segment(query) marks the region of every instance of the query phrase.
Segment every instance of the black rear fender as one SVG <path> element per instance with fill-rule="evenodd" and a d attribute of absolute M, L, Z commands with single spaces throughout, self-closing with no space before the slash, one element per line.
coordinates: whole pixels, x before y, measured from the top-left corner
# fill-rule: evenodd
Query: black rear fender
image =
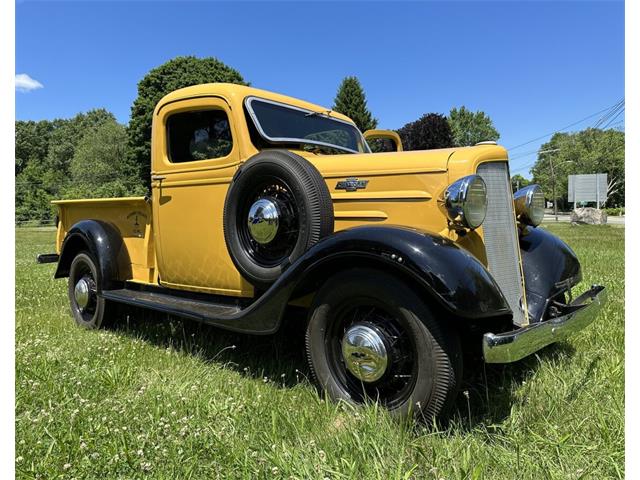
<path fill-rule="evenodd" d="M 131 277 L 131 263 L 121 235 L 115 226 L 99 220 L 82 220 L 72 226 L 66 236 L 62 246 L 57 268 L 54 277 L 59 278 L 68 277 L 70 267 L 74 257 L 81 251 L 88 251 L 98 262 L 101 289 L 113 289 L 120 285 L 121 281 Z"/>

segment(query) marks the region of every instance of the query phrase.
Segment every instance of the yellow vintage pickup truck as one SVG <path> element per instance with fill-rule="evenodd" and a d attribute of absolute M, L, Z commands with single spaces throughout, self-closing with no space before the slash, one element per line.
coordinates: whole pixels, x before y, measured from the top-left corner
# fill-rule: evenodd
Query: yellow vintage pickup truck
<path fill-rule="evenodd" d="M 571 290 L 581 279 L 581 266 L 569 246 L 538 226 L 543 219 L 544 197 L 538 185 L 511 193 L 507 150 L 491 141 L 465 148 L 403 152 L 400 138 L 392 131 L 360 132 L 348 117 L 305 101 L 249 87 L 227 84 L 204 84 L 178 90 L 162 98 L 153 114 L 150 197 L 58 201 L 57 253 L 39 255 L 39 262 L 57 262 L 56 278 L 68 277 L 71 312 L 78 325 L 95 329 L 109 321 L 109 308 L 116 303 L 145 307 L 240 332 L 269 335 L 280 328 L 288 305 L 307 307 L 306 348 L 310 367 L 319 388 L 331 397 L 355 403 L 376 400 L 398 416 L 443 417 L 455 398 L 461 377 L 463 348 L 477 349 L 487 363 L 513 362 L 561 339 L 589 324 L 604 301 L 604 286 L 594 286 L 573 300 Z M 388 139 L 393 151 L 372 154 L 367 141 Z"/>

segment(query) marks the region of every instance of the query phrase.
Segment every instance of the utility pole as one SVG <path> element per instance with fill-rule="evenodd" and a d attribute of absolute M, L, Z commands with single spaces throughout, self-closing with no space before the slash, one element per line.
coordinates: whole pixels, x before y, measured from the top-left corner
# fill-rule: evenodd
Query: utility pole
<path fill-rule="evenodd" d="M 558 222 L 557 206 L 556 187 L 556 180 L 554 168 L 553 159 L 550 155 L 549 160 L 552 182 L 552 190 L 554 211 L 555 221 Z M 555 149 L 541 151 L 537 152 L 540 157 L 542 154 L 558 152 L 561 149 L 557 148 Z M 567 163 L 574 163 L 574 160 L 569 160 L 562 162 L 555 167 Z"/>
<path fill-rule="evenodd" d="M 553 163 L 552 157 L 549 157 L 550 168 L 552 180 L 552 189 L 553 201 L 555 221 L 558 222 L 557 207 L 556 186 L 556 182 Z M 551 153 L 559 151 L 559 149 L 553 149 L 540 151 L 538 153 L 539 156 L 546 153 Z"/>
<path fill-rule="evenodd" d="M 557 205 L 556 186 L 555 173 L 554 173 L 552 157 L 549 157 L 549 161 L 550 165 L 552 180 L 553 204 L 554 210 L 555 221 L 558 222 Z"/>

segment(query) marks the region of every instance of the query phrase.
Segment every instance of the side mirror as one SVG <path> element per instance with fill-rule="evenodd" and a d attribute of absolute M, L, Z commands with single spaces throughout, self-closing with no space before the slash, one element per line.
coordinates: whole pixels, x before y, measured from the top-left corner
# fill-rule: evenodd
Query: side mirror
<path fill-rule="evenodd" d="M 399 152 L 403 151 L 402 141 L 399 135 L 395 131 L 389 130 L 367 130 L 363 134 L 373 153 L 386 152 Z"/>

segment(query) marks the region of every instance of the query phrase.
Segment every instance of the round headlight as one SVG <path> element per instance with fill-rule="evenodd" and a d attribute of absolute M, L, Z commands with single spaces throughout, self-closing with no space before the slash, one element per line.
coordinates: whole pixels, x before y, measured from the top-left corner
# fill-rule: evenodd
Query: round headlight
<path fill-rule="evenodd" d="M 483 222 L 485 218 L 487 209 L 487 195 L 485 183 L 481 177 L 477 175 L 469 175 L 458 180 L 445 189 L 445 204 L 449 218 L 454 225 L 474 229 L 479 227 Z"/>
<path fill-rule="evenodd" d="M 514 203 L 517 219 L 522 223 L 533 226 L 538 226 L 542 221 L 544 216 L 545 198 L 540 186 L 533 184 L 519 190 L 514 195 Z"/>

